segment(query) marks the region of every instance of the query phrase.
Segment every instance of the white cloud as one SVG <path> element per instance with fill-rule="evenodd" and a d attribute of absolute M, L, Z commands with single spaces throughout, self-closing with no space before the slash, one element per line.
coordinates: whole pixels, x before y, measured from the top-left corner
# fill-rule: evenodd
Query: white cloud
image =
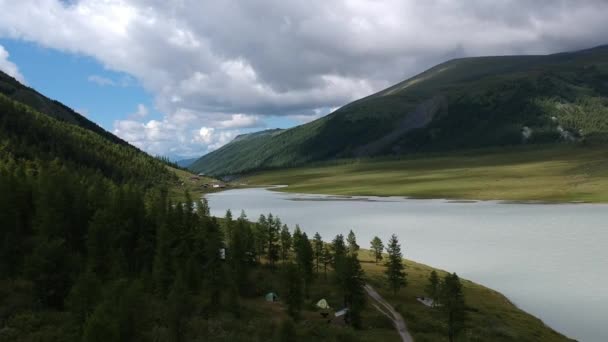
<path fill-rule="evenodd" d="M 115 82 L 111 79 L 102 76 L 96 75 L 91 75 L 88 77 L 88 81 L 96 84 L 100 86 L 114 86 L 115 84 Z"/>
<path fill-rule="evenodd" d="M 248 115 L 244 114 L 233 114 L 230 119 L 221 121 L 219 124 L 221 128 L 229 128 L 233 129 L 240 128 L 250 128 L 263 127 L 263 124 L 259 117 L 259 116 Z"/>
<path fill-rule="evenodd" d="M 15 64 L 9 60 L 10 55 L 6 49 L 0 44 L 0 70 L 16 79 L 18 81 L 25 84 L 25 79 L 21 73 L 20 73 L 18 68 L 16 64 Z"/>
<path fill-rule="evenodd" d="M 155 97 L 155 107 L 165 116 L 160 122 L 164 130 L 173 125 L 179 133 L 169 142 L 140 142 L 147 151 L 165 148 L 167 153 L 179 148 L 180 141 L 191 141 L 200 127 L 214 128 L 217 136 L 221 131 L 252 125 L 268 116 L 289 115 L 305 120 L 319 117 L 318 110 L 340 106 L 354 99 L 367 95 L 448 58 L 487 54 L 544 53 L 582 48 L 607 43 L 605 34 L 608 30 L 608 1 L 506 0 L 502 1 L 396 0 L 373 1 L 361 0 L 288 2 L 279 0 L 253 1 L 78 0 L 67 5 L 59 0 L 14 1 L 0 0 L 0 36 L 31 41 L 55 49 L 94 57 L 110 70 L 130 74 Z M 121 83 L 106 77 L 101 83 L 109 85 Z"/>
<path fill-rule="evenodd" d="M 132 113 L 129 117 L 135 119 L 140 118 L 138 119 L 145 118 L 147 115 L 148 117 L 149 112 L 148 108 L 143 104 L 138 104 L 136 112 Z"/>
<path fill-rule="evenodd" d="M 208 151 L 214 150 L 226 144 L 232 140 L 239 133 L 233 130 L 223 131 L 225 130 L 219 131 L 211 127 L 201 127 L 197 134 L 194 138 L 194 140 L 208 146 Z"/>
<path fill-rule="evenodd" d="M 121 137 L 136 146 L 154 155 L 163 155 L 178 158 L 188 158 L 197 157 L 214 150 L 228 143 L 240 133 L 239 127 L 224 126 L 219 128 L 200 126 L 201 121 L 195 116 L 191 116 L 187 113 L 183 113 L 172 120 L 166 118 L 162 120 L 150 120 L 146 122 L 138 121 L 136 117 L 125 120 L 115 120 L 113 133 Z M 223 125 L 215 123 L 219 127 Z"/>
<path fill-rule="evenodd" d="M 90 75 L 87 79 L 88 81 L 96 84 L 103 87 L 104 86 L 111 86 L 128 87 L 132 82 L 131 77 L 125 75 L 118 80 L 111 79 L 111 78 L 98 75 Z"/>

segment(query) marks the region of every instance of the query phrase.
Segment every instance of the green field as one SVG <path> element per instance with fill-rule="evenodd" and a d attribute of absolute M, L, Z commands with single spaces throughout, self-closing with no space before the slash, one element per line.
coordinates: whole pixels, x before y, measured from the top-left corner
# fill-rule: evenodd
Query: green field
<path fill-rule="evenodd" d="M 210 177 L 199 177 L 199 179 L 191 179 L 192 176 L 196 176 L 193 173 L 172 167 L 167 166 L 167 168 L 177 176 L 177 181 L 176 181 L 168 185 L 169 193 L 169 198 L 175 201 L 184 201 L 186 198 L 185 194 L 188 193 L 192 199 L 199 199 L 203 194 L 218 191 L 221 189 L 206 188 L 202 186 L 205 184 L 210 184 L 218 182 L 218 180 Z"/>
<path fill-rule="evenodd" d="M 252 185 L 290 185 L 280 191 L 343 195 L 405 196 L 419 198 L 434 198 L 563 202 L 577 201 L 592 202 L 608 202 L 608 149 L 600 147 L 576 146 L 563 146 L 559 147 L 531 148 L 524 147 L 498 151 L 473 151 L 439 155 L 418 156 L 400 159 L 377 159 L 355 160 L 309 167 L 284 169 L 262 172 L 246 177 L 242 181 Z"/>

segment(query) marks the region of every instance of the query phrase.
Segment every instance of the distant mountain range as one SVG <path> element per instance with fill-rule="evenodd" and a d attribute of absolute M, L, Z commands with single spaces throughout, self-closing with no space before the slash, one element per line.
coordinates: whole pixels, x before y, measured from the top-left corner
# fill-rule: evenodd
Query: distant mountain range
<path fill-rule="evenodd" d="M 199 159 L 197 158 L 192 158 L 190 159 L 185 159 L 179 160 L 175 162 L 178 166 L 185 168 L 189 167 L 192 164 Z"/>
<path fill-rule="evenodd" d="M 608 132 L 608 45 L 580 51 L 546 55 L 481 57 L 454 59 L 436 66 L 416 76 L 377 93 L 351 103 L 318 120 L 286 130 L 275 129 L 240 136 L 221 148 L 200 158 L 189 166 L 192 171 L 218 176 L 245 173 L 263 169 L 296 166 L 313 162 L 344 158 L 355 158 L 405 154 L 419 152 L 436 152 L 483 147 L 527 144 L 575 142 L 606 142 Z"/>

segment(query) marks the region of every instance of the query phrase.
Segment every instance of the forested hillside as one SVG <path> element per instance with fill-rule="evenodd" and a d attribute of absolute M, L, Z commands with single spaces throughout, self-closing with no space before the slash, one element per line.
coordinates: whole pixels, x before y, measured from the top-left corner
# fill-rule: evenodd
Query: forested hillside
<path fill-rule="evenodd" d="M 0 93 L 14 100 L 27 105 L 37 111 L 68 123 L 79 126 L 94 132 L 115 143 L 129 145 L 125 141 L 114 135 L 106 131 L 95 123 L 86 118 L 58 101 L 49 99 L 35 90 L 20 83 L 10 76 L 0 71 Z"/>
<path fill-rule="evenodd" d="M 187 199 L 182 203 L 172 203 L 168 198 L 168 189 L 177 179 L 165 163 L 125 144 L 115 143 L 96 132 L 39 112 L 0 93 L 0 341 L 251 341 L 267 341 L 279 337 L 283 340 L 292 340 L 297 335 L 293 323 L 281 309 L 264 304 L 262 295 L 269 290 L 279 291 L 284 273 L 277 270 L 279 220 L 271 217 L 253 225 L 243 217 L 235 221 L 228 216 L 223 224 L 211 216 L 205 202 Z M 309 239 L 303 234 L 299 241 L 293 243 L 293 251 L 282 249 L 282 262 L 291 267 L 293 291 L 289 314 L 297 319 L 312 282 L 312 251 Z M 363 300 L 361 270 L 357 258 L 344 258 L 352 262 L 341 269 L 359 268 L 341 278 L 346 287 L 332 296 L 347 298 L 354 285 L 359 291 L 358 304 Z M 328 327 L 321 333 L 328 338 L 355 338 L 350 328 Z M 352 324 L 360 328 L 359 307 L 350 314 Z M 391 327 L 373 330 L 390 336 L 394 334 Z M 333 258 L 333 269 L 339 269 L 343 259 Z M 268 320 L 268 309 L 275 310 L 274 319 Z M 299 287 L 306 271 L 306 288 Z M 271 262 L 269 267 L 263 266 L 262 258 Z M 307 268 L 295 268 L 296 255 L 299 264 Z M 344 299 L 343 304 L 348 306 L 353 299 Z M 373 322 L 365 329 L 375 329 Z M 310 332 L 299 333 L 311 337 Z"/>
<path fill-rule="evenodd" d="M 437 152 L 493 146 L 498 147 L 510 145 L 571 143 L 606 143 L 608 131 L 608 45 L 592 49 L 544 56 L 509 56 L 466 58 L 448 61 L 383 91 L 344 106 L 327 116 L 313 122 L 286 130 L 243 137 L 201 158 L 189 167 L 193 170 L 213 175 L 239 174 L 262 169 L 296 166 L 312 162 L 342 158 L 356 158 L 428 152 Z"/>
<path fill-rule="evenodd" d="M 37 172 L 36 168 L 53 162 L 68 169 L 86 173 L 96 173 L 110 180 L 121 183 L 132 181 L 138 184 L 148 186 L 161 182 L 166 182 L 173 179 L 173 175 L 168 171 L 165 164 L 159 160 L 148 155 L 129 145 L 111 143 L 104 137 L 92 131 L 60 121 L 40 113 L 25 105 L 12 100 L 0 94 L 0 152 L 3 160 L 9 159 L 20 166 L 26 167 L 28 172 Z"/>

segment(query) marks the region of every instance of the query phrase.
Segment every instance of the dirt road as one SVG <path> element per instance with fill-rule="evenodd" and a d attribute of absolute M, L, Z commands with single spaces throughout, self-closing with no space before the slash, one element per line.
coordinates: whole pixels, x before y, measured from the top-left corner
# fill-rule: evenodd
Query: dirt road
<path fill-rule="evenodd" d="M 374 301 L 372 304 L 379 311 L 389 318 L 393 323 L 398 331 L 398 332 L 401 337 L 403 342 L 413 342 L 413 339 L 409 332 L 405 323 L 402 316 L 385 300 L 367 283 L 364 287 L 367 293 Z"/>

